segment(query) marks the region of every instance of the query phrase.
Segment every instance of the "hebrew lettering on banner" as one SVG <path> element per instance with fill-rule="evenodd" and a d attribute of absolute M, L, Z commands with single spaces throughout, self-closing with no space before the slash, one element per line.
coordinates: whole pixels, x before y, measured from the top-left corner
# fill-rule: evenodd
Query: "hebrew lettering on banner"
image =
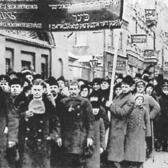
<path fill-rule="evenodd" d="M 25 29 L 45 30 L 56 31 L 79 30 L 101 29 L 108 28 L 120 28 L 122 23 L 123 0 L 68 0 L 70 1 L 62 0 L 43 0 L 45 1 L 39 0 L 0 0 L 0 28 Z"/>

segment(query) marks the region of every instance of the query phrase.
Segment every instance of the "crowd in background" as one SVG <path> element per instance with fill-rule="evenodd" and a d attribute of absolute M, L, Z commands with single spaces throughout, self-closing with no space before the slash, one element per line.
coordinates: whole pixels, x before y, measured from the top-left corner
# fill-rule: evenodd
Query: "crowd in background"
<path fill-rule="evenodd" d="M 160 151 L 168 151 L 168 80 L 161 75 L 151 78 L 147 71 L 142 74 L 138 74 L 133 78 L 128 75 L 123 77 L 121 74 L 116 77 L 113 92 L 113 100 L 109 100 L 110 88 L 111 79 L 107 78 L 94 78 L 91 82 L 81 79 L 74 81 L 66 81 L 62 75 L 57 79 L 52 76 L 44 80 L 40 74 L 33 74 L 28 70 L 21 72 L 11 72 L 6 75 L 0 75 L 0 102 L 1 106 L 0 113 L 0 168 L 12 167 L 15 168 L 46 168 L 50 167 L 57 168 L 73 168 L 77 167 L 84 168 L 114 168 L 140 168 L 148 157 L 152 157 L 153 150 Z"/>

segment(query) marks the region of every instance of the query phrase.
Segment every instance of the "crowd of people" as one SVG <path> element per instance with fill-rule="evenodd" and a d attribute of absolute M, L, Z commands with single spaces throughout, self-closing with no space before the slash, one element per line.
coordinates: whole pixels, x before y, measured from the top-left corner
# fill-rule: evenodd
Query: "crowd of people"
<path fill-rule="evenodd" d="M 66 81 L 62 75 L 57 79 L 52 76 L 44 80 L 40 74 L 34 74 L 28 70 L 21 72 L 12 72 L 7 75 L 0 75 L 0 102 L 1 106 L 0 111 L 0 168 L 95 168 L 141 168 L 146 159 L 153 155 L 153 150 L 162 151 L 168 151 L 168 80 L 164 79 L 163 75 L 159 75 L 155 78 L 151 78 L 148 73 L 138 74 L 133 78 L 128 75 L 124 77 L 121 75 L 116 76 L 113 92 L 113 99 L 109 101 L 110 87 L 110 79 L 106 78 L 94 78 L 91 82 L 81 79 L 74 81 Z"/>

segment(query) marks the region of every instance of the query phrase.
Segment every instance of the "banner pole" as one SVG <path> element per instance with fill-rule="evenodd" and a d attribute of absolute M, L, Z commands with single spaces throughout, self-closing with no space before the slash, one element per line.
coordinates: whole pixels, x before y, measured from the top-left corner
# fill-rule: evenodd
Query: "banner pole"
<path fill-rule="evenodd" d="M 113 63 L 112 74 L 111 79 L 110 90 L 109 101 L 112 101 L 113 97 L 113 91 L 115 79 L 115 75 L 117 63 L 118 52 L 119 44 L 120 34 L 121 30 L 119 28 L 116 35 L 116 38 L 115 38 L 111 40 L 115 40 L 114 45 L 115 43 L 114 48 L 114 52 Z M 107 147 L 109 135 L 109 127 L 106 132 L 105 139 L 105 148 Z M 107 114 L 110 122 L 111 119 L 111 114 L 109 110 Z M 113 31 L 113 29 L 110 30 Z"/>

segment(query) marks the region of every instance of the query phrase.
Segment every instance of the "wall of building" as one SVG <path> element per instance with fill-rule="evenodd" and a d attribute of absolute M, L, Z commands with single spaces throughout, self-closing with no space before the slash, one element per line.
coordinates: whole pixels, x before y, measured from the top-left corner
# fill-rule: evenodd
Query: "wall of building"
<path fill-rule="evenodd" d="M 0 73 L 3 74 L 7 72 L 8 68 L 10 68 L 16 72 L 20 72 L 25 66 L 29 66 L 29 68 L 33 68 L 36 73 L 42 73 L 42 66 L 44 67 L 45 71 L 45 77 L 48 77 L 51 73 L 51 68 L 50 64 L 51 60 L 51 46 L 41 43 L 29 40 L 25 40 L 23 39 L 10 36 L 0 35 L 0 43 L 1 41 L 0 50 L 0 55 L 1 59 L 0 64 L 1 68 L 0 69 Z"/>

